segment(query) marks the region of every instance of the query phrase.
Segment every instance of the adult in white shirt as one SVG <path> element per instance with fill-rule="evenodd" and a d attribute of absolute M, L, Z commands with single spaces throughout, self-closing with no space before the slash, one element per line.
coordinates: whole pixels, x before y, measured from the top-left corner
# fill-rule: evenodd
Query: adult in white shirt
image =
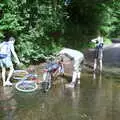
<path fill-rule="evenodd" d="M 0 44 L 0 50 L 1 48 L 0 52 L 1 54 L 5 54 L 7 56 L 5 58 L 1 58 L 0 61 L 0 66 L 2 69 L 2 76 L 3 86 L 9 85 L 9 86 L 13 84 L 11 83 L 10 80 L 14 71 L 12 60 L 11 56 L 12 58 L 12 54 L 16 60 L 16 63 L 19 64 L 20 64 L 20 62 L 15 51 L 14 46 L 15 39 L 12 37 L 7 37 L 9 36 L 5 37 L 5 41 Z M 9 69 L 9 73 L 6 79 L 6 70 Z"/>
<path fill-rule="evenodd" d="M 73 65 L 74 69 L 73 71 L 72 80 L 70 84 L 66 84 L 66 87 L 69 87 L 74 88 L 77 83 L 77 81 L 79 85 L 80 83 L 80 77 L 83 64 L 84 58 L 84 56 L 82 52 L 68 48 L 63 48 L 59 53 L 59 54 L 62 58 L 64 55 L 68 57 L 69 59 L 73 61 Z M 77 80 L 78 78 L 78 81 Z"/>

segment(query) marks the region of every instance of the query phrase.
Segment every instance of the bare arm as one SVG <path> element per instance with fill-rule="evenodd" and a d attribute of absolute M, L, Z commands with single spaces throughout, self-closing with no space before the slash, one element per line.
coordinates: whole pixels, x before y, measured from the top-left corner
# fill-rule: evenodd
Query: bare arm
<path fill-rule="evenodd" d="M 16 60 L 17 64 L 20 64 L 20 62 L 16 53 L 14 47 L 12 43 L 11 47 L 11 51 L 13 55 Z"/>
<path fill-rule="evenodd" d="M 92 39 L 91 42 L 96 43 L 98 39 L 96 38 L 94 39 Z"/>

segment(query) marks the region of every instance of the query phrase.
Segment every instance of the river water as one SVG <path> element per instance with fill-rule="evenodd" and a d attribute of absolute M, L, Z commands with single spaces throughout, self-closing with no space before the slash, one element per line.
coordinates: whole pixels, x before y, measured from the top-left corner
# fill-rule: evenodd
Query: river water
<path fill-rule="evenodd" d="M 20 92 L 15 89 L 14 85 L 11 87 L 2 87 L 0 84 L 0 120 L 119 120 L 120 112 L 120 79 L 119 74 L 120 72 L 119 65 L 116 69 L 114 64 L 113 66 L 106 69 L 104 66 L 103 70 L 104 69 L 102 74 L 97 73 L 96 75 L 96 79 L 94 79 L 95 77 L 92 72 L 91 68 L 84 69 L 81 75 L 81 81 L 80 85 L 77 85 L 76 88 L 72 89 L 68 88 L 65 88 L 65 84 L 71 81 L 71 75 L 67 75 L 68 76 L 62 77 L 61 77 L 57 80 L 52 83 L 54 83 L 52 87 L 49 91 L 45 93 L 43 92 L 39 89 L 33 92 L 29 93 Z M 40 66 L 36 65 L 35 68 L 37 72 L 37 74 L 43 74 L 41 71 L 41 64 Z M 106 59 L 104 59 L 104 63 L 107 63 L 111 58 L 113 54 L 107 54 L 107 52 L 106 51 L 107 58 L 107 62 L 105 61 Z M 67 64 L 66 71 L 70 74 L 71 74 L 71 72 L 72 66 L 68 65 Z M 90 59 L 92 55 L 90 53 L 86 56 Z M 90 63 L 94 61 L 92 59 Z M 118 62 L 120 61 L 117 58 Z M 111 60 L 109 63 L 112 63 Z M 116 64 L 116 60 L 115 58 L 115 62 Z M 70 67 L 67 69 L 68 66 Z M 117 53 L 119 52 L 114 52 Z"/>
<path fill-rule="evenodd" d="M 57 84 L 54 84 L 52 88 L 47 92 L 45 93 L 43 92 L 39 89 L 34 92 L 30 93 L 25 93 L 17 91 L 14 87 L 15 86 L 9 87 L 0 87 L 0 120 L 119 120 L 120 112 L 120 86 L 119 77 L 114 76 L 110 75 L 99 75 L 99 72 L 96 76 L 96 79 L 93 79 L 93 75 L 92 72 L 84 72 L 81 76 L 81 84 L 76 86 L 77 87 L 73 89 L 67 88 L 65 88 L 65 83 L 67 83 L 71 78 L 72 77 L 59 78 Z"/>

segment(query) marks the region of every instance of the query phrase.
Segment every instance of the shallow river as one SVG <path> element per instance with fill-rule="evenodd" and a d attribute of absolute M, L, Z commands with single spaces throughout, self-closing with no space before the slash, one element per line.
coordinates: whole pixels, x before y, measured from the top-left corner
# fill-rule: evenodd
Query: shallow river
<path fill-rule="evenodd" d="M 44 93 L 40 90 L 30 93 L 25 93 L 17 91 L 14 87 L 0 87 L 0 120 L 119 120 L 120 112 L 120 85 L 119 78 L 115 78 L 111 76 L 97 75 L 95 80 L 93 77 L 92 73 L 87 72 L 89 73 L 83 73 L 81 77 L 81 84 L 77 85 L 75 89 L 71 89 L 65 88 L 65 84 L 69 78 L 61 78 L 58 83 L 53 85 L 52 89 L 46 93 Z"/>

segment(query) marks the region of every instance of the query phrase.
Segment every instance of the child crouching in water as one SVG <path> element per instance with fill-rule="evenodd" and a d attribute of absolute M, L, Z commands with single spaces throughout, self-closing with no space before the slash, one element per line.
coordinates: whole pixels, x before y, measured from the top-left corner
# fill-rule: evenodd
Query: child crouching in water
<path fill-rule="evenodd" d="M 46 64 L 44 70 L 43 77 L 42 88 L 46 91 L 47 89 L 47 92 L 50 87 L 51 89 L 52 83 L 53 78 L 54 78 L 58 77 L 57 76 L 62 74 L 63 76 L 64 72 L 64 68 L 62 62 L 63 61 L 61 57 L 57 57 L 54 61 L 51 61 Z"/>

